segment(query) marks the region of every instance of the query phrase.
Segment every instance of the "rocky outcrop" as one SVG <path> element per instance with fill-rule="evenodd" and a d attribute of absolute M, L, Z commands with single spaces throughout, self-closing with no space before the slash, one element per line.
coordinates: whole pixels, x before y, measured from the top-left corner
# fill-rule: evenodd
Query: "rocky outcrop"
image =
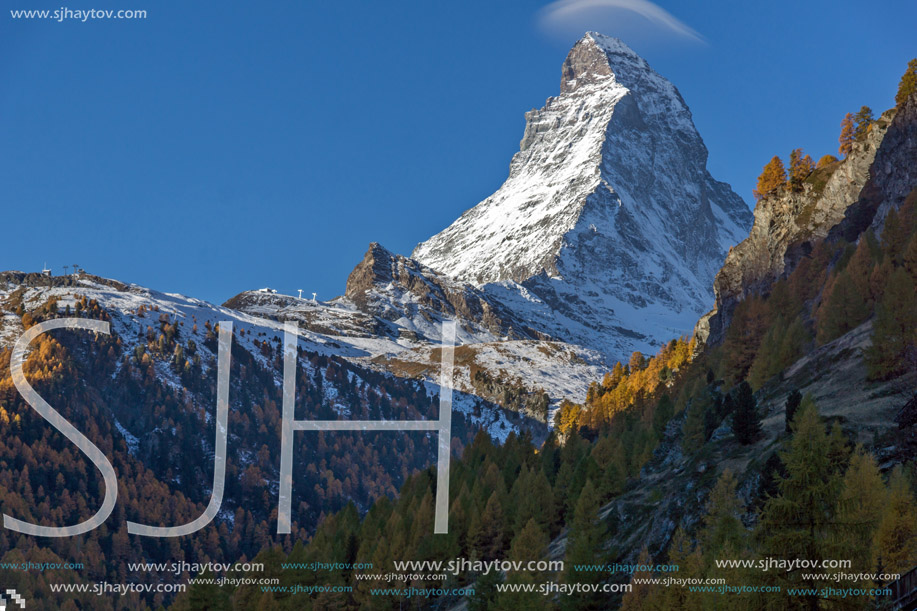
<path fill-rule="evenodd" d="M 536 421 L 548 423 L 550 398 L 547 393 L 540 389 L 530 390 L 518 382 L 506 381 L 492 375 L 483 369 L 477 369 L 469 376 L 476 395 L 486 399 L 502 407 L 525 415 Z"/>
<path fill-rule="evenodd" d="M 34 272 L 4 271 L 0 273 L 0 287 L 11 286 L 28 286 L 57 287 L 78 286 L 81 280 L 90 281 L 100 285 L 108 286 L 119 291 L 128 291 L 129 286 L 118 281 L 89 274 L 83 271 L 76 273 L 58 276 L 47 276 L 43 274 Z"/>
<path fill-rule="evenodd" d="M 844 159 L 817 170 L 807 178 L 800 192 L 784 188 L 759 200 L 754 211 L 754 224 L 748 237 L 729 251 L 723 264 L 714 281 L 715 308 L 698 321 L 695 332 L 701 340 L 714 344 L 721 341 L 736 304 L 751 294 L 766 294 L 776 280 L 790 273 L 801 258 L 810 252 L 815 242 L 823 240 L 842 223 L 865 190 L 879 154 L 885 146 L 886 133 L 890 132 L 895 112 L 891 109 L 878 118 L 863 141 L 854 143 L 852 152 Z"/>
<path fill-rule="evenodd" d="M 472 286 L 449 278 L 409 258 L 392 253 L 377 243 L 372 243 L 361 261 L 349 275 L 344 297 L 365 313 L 390 321 L 410 324 L 408 330 L 427 336 L 425 329 L 433 327 L 446 318 L 457 319 L 458 323 L 472 333 L 489 332 L 496 339 L 549 339 L 548 335 L 533 328 L 518 318 L 501 303 Z"/>

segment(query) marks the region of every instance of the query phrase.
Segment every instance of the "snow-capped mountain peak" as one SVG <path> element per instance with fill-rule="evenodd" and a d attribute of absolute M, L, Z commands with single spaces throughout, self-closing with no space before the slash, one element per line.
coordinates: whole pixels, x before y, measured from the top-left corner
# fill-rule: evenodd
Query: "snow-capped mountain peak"
<path fill-rule="evenodd" d="M 625 357 L 632 349 L 651 350 L 659 342 L 690 330 L 697 317 L 708 309 L 713 299 L 712 280 L 728 249 L 746 235 L 752 216 L 746 204 L 725 184 L 715 181 L 706 170 L 707 151 L 693 124 L 690 111 L 676 88 L 620 40 L 590 32 L 574 45 L 563 64 L 560 95 L 548 99 L 544 108 L 526 113 L 527 122 L 519 152 L 514 155 L 507 180 L 496 193 L 460 216 L 451 226 L 414 249 L 413 258 L 447 276 L 482 287 L 508 304 L 535 305 L 526 315 L 552 335 L 601 349 L 611 358 Z"/>

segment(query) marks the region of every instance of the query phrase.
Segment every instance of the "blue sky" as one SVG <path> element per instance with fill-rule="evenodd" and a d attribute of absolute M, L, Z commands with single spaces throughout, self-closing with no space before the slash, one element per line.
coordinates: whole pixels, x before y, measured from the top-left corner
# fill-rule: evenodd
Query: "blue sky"
<path fill-rule="evenodd" d="M 92 273 L 219 302 L 245 289 L 269 286 L 293 295 L 300 288 L 326 299 L 343 292 L 346 277 L 373 240 L 404 254 L 498 188 L 523 132 L 523 113 L 558 93 L 561 64 L 577 33 L 591 28 L 624 39 L 681 90 L 710 153 L 709 166 L 714 177 L 729 182 L 748 202 L 759 169 L 771 156 L 801 145 L 816 158 L 834 152 L 842 114 L 867 104 L 878 110 L 889 108 L 907 60 L 917 55 L 917 5 L 911 2 L 649 2 L 645 0 L 601 0 L 601 8 L 556 15 L 542 3 L 509 1 L 423 2 L 194 2 L 167 0 L 102 0 L 73 4 L 31 0 L 7 0 L 0 21 L 0 196 L 4 222 L 0 269 L 38 270 L 46 260 L 56 273 L 76 262 Z M 62 3 L 71 9 L 147 9 L 146 20 L 15 21 L 6 9 L 59 9 Z M 668 10 L 669 22 L 646 10 Z"/>

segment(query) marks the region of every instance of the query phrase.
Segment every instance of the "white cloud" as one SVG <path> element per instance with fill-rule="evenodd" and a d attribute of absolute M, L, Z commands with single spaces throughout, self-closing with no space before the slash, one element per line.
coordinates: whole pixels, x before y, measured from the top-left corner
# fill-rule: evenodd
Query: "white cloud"
<path fill-rule="evenodd" d="M 539 11 L 539 19 L 542 26 L 550 32 L 563 35 L 580 35 L 587 31 L 592 30 L 623 39 L 627 42 L 636 38 L 658 38 L 660 34 L 674 35 L 680 38 L 696 42 L 705 43 L 705 39 L 696 31 L 659 6 L 648 0 L 556 0 Z"/>

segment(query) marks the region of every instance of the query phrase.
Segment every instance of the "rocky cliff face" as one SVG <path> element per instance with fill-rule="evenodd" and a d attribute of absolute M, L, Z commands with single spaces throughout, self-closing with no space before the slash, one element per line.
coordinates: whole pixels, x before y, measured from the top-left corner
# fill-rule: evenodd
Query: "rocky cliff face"
<path fill-rule="evenodd" d="M 849 210 L 858 200 L 873 171 L 874 164 L 895 115 L 893 109 L 879 117 L 863 142 L 856 142 L 847 158 L 815 171 L 805 182 L 800 192 L 782 189 L 759 200 L 754 211 L 754 224 L 748 237 L 729 252 L 714 281 L 715 309 L 700 319 L 695 329 L 699 338 L 717 344 L 722 338 L 736 304 L 750 294 L 767 293 L 774 282 L 792 271 L 798 261 L 810 251 L 815 242 L 825 239 L 845 218 Z"/>
<path fill-rule="evenodd" d="M 633 349 L 654 350 L 660 342 L 688 331 L 712 300 L 711 281 L 728 248 L 746 235 L 752 217 L 743 201 L 725 184 L 715 181 L 706 170 L 707 151 L 676 88 L 620 41 L 590 32 L 574 46 L 563 65 L 560 96 L 549 99 L 543 109 L 530 111 L 520 149 L 511 162 L 509 178 L 496 193 L 462 215 L 454 224 L 414 249 L 413 258 L 446 275 L 478 286 L 551 335 L 603 351 L 611 360 L 626 357 Z"/>
<path fill-rule="evenodd" d="M 842 237 L 850 242 L 870 225 L 877 232 L 883 225 L 889 209 L 900 207 L 904 200 L 917 186 L 917 94 L 911 96 L 896 112 L 888 127 L 870 170 L 870 176 L 855 203 L 846 210 L 843 221 L 831 231 L 831 237 Z"/>

